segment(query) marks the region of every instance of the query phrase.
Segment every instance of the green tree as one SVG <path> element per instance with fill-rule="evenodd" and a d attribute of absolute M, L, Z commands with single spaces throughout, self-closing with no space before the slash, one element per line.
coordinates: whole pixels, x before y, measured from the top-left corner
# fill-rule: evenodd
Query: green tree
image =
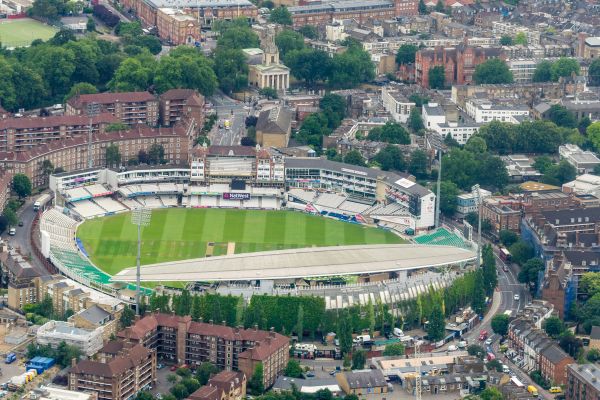
<path fill-rule="evenodd" d="M 297 378 L 301 378 L 303 373 L 302 367 L 301 367 L 299 362 L 294 359 L 289 359 L 289 360 L 286 367 L 284 371 L 284 375 L 288 377 Z"/>
<path fill-rule="evenodd" d="M 431 313 L 428 320 L 427 330 L 429 338 L 431 341 L 435 342 L 443 339 L 445 332 L 445 324 L 444 315 L 440 304 L 434 303 L 431 307 Z"/>
<path fill-rule="evenodd" d="M 359 370 L 364 369 L 366 361 L 366 355 L 365 351 L 361 350 L 357 350 L 352 353 L 352 369 L 355 370 Z"/>
<path fill-rule="evenodd" d="M 496 359 L 495 359 L 486 363 L 486 366 L 489 372 L 490 371 L 502 372 L 502 363 Z"/>
<path fill-rule="evenodd" d="M 544 262 L 539 258 L 531 258 L 521 265 L 523 266 L 519 272 L 518 277 L 519 282 L 527 284 L 532 292 L 534 294 L 537 290 L 539 277 L 539 273 L 544 270 Z"/>
<path fill-rule="evenodd" d="M 420 49 L 416 45 L 410 44 L 404 44 L 399 47 L 397 52 L 395 60 L 398 65 L 408 64 L 412 64 L 415 62 L 415 58 L 416 52 Z"/>
<path fill-rule="evenodd" d="M 600 360 L 600 350 L 596 349 L 597 348 L 592 348 L 587 352 L 586 357 L 587 360 L 592 363 L 595 363 Z"/>
<path fill-rule="evenodd" d="M 425 128 L 420 110 L 417 107 L 413 107 L 410 112 L 409 117 L 407 122 L 408 126 L 414 133 L 418 133 L 419 132 Z"/>
<path fill-rule="evenodd" d="M 487 145 L 485 141 L 482 137 L 478 136 L 472 136 L 467 142 L 464 147 L 465 150 L 475 154 L 483 154 L 487 152 Z"/>
<path fill-rule="evenodd" d="M 213 364 L 209 362 L 203 362 L 197 367 L 196 371 L 195 376 L 200 385 L 206 385 L 211 376 L 219 372 L 219 369 Z M 193 296 L 196 298 L 197 296 Z"/>
<path fill-rule="evenodd" d="M 445 89 L 445 70 L 444 66 L 436 66 L 428 70 L 428 75 L 429 87 L 433 89 Z"/>
<path fill-rule="evenodd" d="M 482 315 L 485 310 L 485 290 L 484 285 L 477 285 L 474 291 L 471 301 L 471 306 L 476 313 Z M 480 271 L 476 274 L 482 279 Z"/>
<path fill-rule="evenodd" d="M 553 165 L 549 168 L 541 179 L 542 182 L 553 185 L 560 186 L 565 183 L 574 180 L 577 174 L 574 166 L 570 164 L 567 160 L 561 160 L 558 165 Z"/>
<path fill-rule="evenodd" d="M 533 248 L 528 244 L 522 240 L 520 240 L 510 246 L 509 250 L 511 254 L 513 262 L 517 263 L 521 266 L 523 265 L 530 259 L 534 256 L 533 252 Z"/>
<path fill-rule="evenodd" d="M 548 171 L 553 164 L 553 160 L 550 157 L 546 156 L 540 156 L 535 159 L 533 166 L 536 170 L 544 174 Z"/>
<path fill-rule="evenodd" d="M 467 351 L 469 355 L 474 356 L 476 356 L 482 359 L 485 357 L 486 352 L 484 348 L 483 347 L 476 344 L 472 344 L 467 347 Z"/>
<path fill-rule="evenodd" d="M 96 24 L 94 19 L 92 17 L 88 17 L 86 24 L 86 28 L 87 32 L 95 32 L 96 28 Z"/>
<path fill-rule="evenodd" d="M 277 90 L 273 88 L 269 87 L 265 87 L 267 88 L 263 88 L 259 89 L 259 95 L 263 96 L 270 100 L 271 99 L 277 99 L 278 97 Z"/>
<path fill-rule="evenodd" d="M 275 39 L 275 43 L 279 50 L 281 58 L 285 58 L 286 55 L 291 51 L 297 50 L 301 50 L 305 47 L 304 44 L 304 39 L 301 34 L 289 29 L 286 29 L 276 35 Z"/>
<path fill-rule="evenodd" d="M 40 75 L 47 88 L 50 98 L 61 100 L 68 91 L 72 82 L 72 77 L 76 69 L 76 63 L 75 54 L 70 49 L 54 46 L 36 46 L 28 55 L 28 64 L 33 66 Z"/>
<path fill-rule="evenodd" d="M 452 181 L 443 180 L 440 185 L 440 211 L 446 216 L 450 217 L 456 213 L 459 190 L 457 186 Z"/>
<path fill-rule="evenodd" d="M 537 64 L 532 78 L 533 82 L 550 82 L 552 79 L 552 61 L 543 60 Z"/>
<path fill-rule="evenodd" d="M 588 69 L 588 84 L 591 86 L 600 86 L 600 59 L 596 57 L 589 66 Z"/>
<path fill-rule="evenodd" d="M 284 60 L 285 63 L 290 69 L 291 74 L 296 78 L 305 82 L 305 86 L 309 88 L 314 86 L 316 82 L 323 81 L 329 77 L 332 66 L 332 59 L 323 51 L 305 48 L 300 50 L 293 50 L 288 52 Z"/>
<path fill-rule="evenodd" d="M 186 386 L 181 383 L 176 384 L 170 388 L 170 393 L 178 400 L 182 400 L 186 398 L 190 394 L 187 390 Z"/>
<path fill-rule="evenodd" d="M 405 346 L 401 343 L 397 342 L 399 343 L 394 343 L 386 345 L 383 354 L 385 356 L 401 356 L 405 354 Z"/>
<path fill-rule="evenodd" d="M 296 331 L 299 343 L 300 342 L 301 342 L 303 337 L 304 329 L 304 309 L 302 304 L 301 303 L 298 307 L 296 325 Z"/>
<path fill-rule="evenodd" d="M 185 88 L 194 89 L 206 96 L 212 95 L 218 84 L 217 77 L 213 68 L 213 62 L 195 49 L 190 47 L 181 46 L 169 52 L 169 56 L 161 57 L 155 72 L 154 79 L 154 85 L 157 91 L 161 93 L 173 88 Z"/>
<path fill-rule="evenodd" d="M 408 168 L 408 172 L 412 174 L 418 178 L 422 178 L 427 175 L 427 171 L 428 159 L 427 155 L 424 150 L 417 149 L 412 152 L 409 163 Z"/>
<path fill-rule="evenodd" d="M 371 59 L 370 54 L 359 45 L 350 45 L 344 53 L 335 54 L 333 58 L 329 76 L 329 84 L 334 87 L 339 88 L 352 88 L 357 86 L 361 83 L 371 81 L 375 76 L 375 67 Z"/>
<path fill-rule="evenodd" d="M 519 236 L 514 232 L 509 230 L 500 230 L 499 234 L 499 238 L 501 242 L 505 247 L 509 247 L 513 244 L 519 240 Z"/>
<path fill-rule="evenodd" d="M 27 175 L 20 173 L 18 173 L 13 176 L 12 183 L 12 188 L 19 198 L 24 198 L 31 195 L 32 186 L 31 181 Z"/>
<path fill-rule="evenodd" d="M 358 150 L 350 150 L 344 157 L 344 163 L 360 166 L 366 166 L 365 161 L 363 157 Z"/>
<path fill-rule="evenodd" d="M 301 27 L 300 27 L 298 31 L 299 32 L 305 37 L 309 39 L 316 39 L 318 35 L 316 27 L 313 25 L 305 25 Z"/>
<path fill-rule="evenodd" d="M 140 91 L 144 91 L 149 87 L 153 74 L 154 64 L 148 65 L 143 65 L 137 58 L 127 58 L 120 64 L 108 85 L 110 89 L 117 92 Z"/>
<path fill-rule="evenodd" d="M 140 21 L 126 22 L 120 21 L 115 28 L 115 33 L 119 36 L 139 36 L 143 35 L 143 30 Z"/>
<path fill-rule="evenodd" d="M 565 329 L 563 321 L 557 317 L 553 316 L 549 317 L 543 321 L 542 326 L 544 330 L 550 337 L 554 338 L 558 338 L 562 334 Z"/>
<path fill-rule="evenodd" d="M 276 23 L 283 25 L 291 26 L 293 23 L 291 14 L 288 9 L 284 5 L 279 7 L 275 8 L 271 11 L 269 18 L 269 22 Z"/>
<path fill-rule="evenodd" d="M 525 33 L 523 32 L 519 32 L 515 35 L 514 40 L 514 44 L 526 46 L 528 41 L 527 42 L 527 37 Z"/>
<path fill-rule="evenodd" d="M 367 140 L 372 141 L 377 141 L 395 144 L 410 144 L 410 136 L 408 132 L 400 124 L 393 122 L 388 121 L 385 125 L 376 127 L 372 129 L 368 132 Z"/>
<path fill-rule="evenodd" d="M 445 12 L 445 6 L 443 1 L 442 0 L 438 0 L 434 8 L 435 11 L 438 12 Z"/>
<path fill-rule="evenodd" d="M 165 160 L 164 156 L 165 152 L 164 148 L 161 144 L 155 143 L 150 146 L 150 147 L 148 151 L 148 163 L 151 164 L 159 164 L 164 162 Z"/>
<path fill-rule="evenodd" d="M 119 320 L 121 328 L 126 328 L 132 325 L 134 318 L 135 318 L 135 314 L 132 308 L 128 307 L 125 307 L 122 312 Z"/>
<path fill-rule="evenodd" d="M 255 395 L 259 395 L 263 394 L 265 389 L 263 381 L 263 367 L 262 363 L 258 363 L 255 368 L 251 377 L 248 382 L 248 388 L 251 394 Z"/>
<path fill-rule="evenodd" d="M 558 126 L 569 128 L 577 128 L 577 121 L 576 117 L 573 112 L 569 111 L 566 107 L 558 104 L 553 104 L 550 108 L 548 112 L 548 119 L 555 123 Z"/>
<path fill-rule="evenodd" d="M 560 77 L 570 77 L 574 73 L 579 76 L 580 68 L 579 64 L 577 60 L 573 58 L 561 57 L 553 63 L 551 69 L 552 81 L 558 81 Z"/>
<path fill-rule="evenodd" d="M 509 317 L 505 314 L 498 314 L 493 317 L 491 323 L 492 330 L 497 334 L 503 336 L 505 336 L 508 332 Z"/>
<path fill-rule="evenodd" d="M 258 37 L 247 24 L 243 25 L 234 24 L 229 26 L 224 30 L 221 33 L 217 42 L 217 50 L 222 49 L 236 49 L 255 48 L 259 47 L 260 42 Z"/>
<path fill-rule="evenodd" d="M 54 166 L 50 160 L 44 160 L 43 162 L 42 160 L 41 169 L 47 185 L 48 183 L 49 177 L 54 171 Z"/>
<path fill-rule="evenodd" d="M 579 278 L 579 282 L 578 287 L 579 292 L 586 294 L 588 297 L 592 297 L 600 292 L 600 273 L 596 272 L 586 272 Z"/>
<path fill-rule="evenodd" d="M 64 98 L 65 102 L 71 98 L 77 95 L 90 94 L 95 94 L 99 92 L 96 86 L 86 82 L 80 82 L 73 85 L 67 94 Z"/>
<path fill-rule="evenodd" d="M 509 46 L 513 45 L 513 40 L 511 36 L 507 35 L 503 35 L 500 39 L 500 44 L 503 46 Z"/>
<path fill-rule="evenodd" d="M 574 336 L 574 334 L 569 330 L 565 330 L 560 336 L 559 344 L 561 348 L 573 358 L 578 358 L 579 351 L 583 346 L 582 341 Z"/>
<path fill-rule="evenodd" d="M 119 149 L 119 148 L 116 144 L 112 143 L 110 145 L 106 147 L 106 160 L 107 166 L 110 166 L 115 167 L 120 165 L 121 163 L 121 155 Z"/>
<path fill-rule="evenodd" d="M 388 145 L 379 151 L 376 155 L 373 160 L 377 162 L 383 171 L 394 170 L 401 171 L 405 169 L 406 165 L 404 158 L 400 149 L 396 146 L 387 144 Z"/>
<path fill-rule="evenodd" d="M 3 211 L 2 215 L 5 219 L 9 227 L 10 226 L 16 226 L 18 222 L 18 218 L 14 210 L 13 210 L 9 208 L 5 208 Z"/>
<path fill-rule="evenodd" d="M 177 382 L 178 380 L 178 376 L 175 374 L 170 374 L 168 375 L 167 375 L 166 379 L 168 383 L 173 384 Z"/>
<path fill-rule="evenodd" d="M 587 127 L 586 132 L 588 138 L 596 150 L 596 151 L 600 151 L 600 122 L 594 122 Z"/>
<path fill-rule="evenodd" d="M 511 83 L 513 82 L 513 75 L 504 61 L 498 58 L 491 58 L 480 64 L 476 67 L 473 75 L 473 79 L 476 84 L 488 84 Z"/>
<path fill-rule="evenodd" d="M 428 14 L 427 6 L 426 5 L 424 1 L 425 0 L 419 0 L 418 7 L 418 11 L 420 15 L 423 15 Z"/>
<path fill-rule="evenodd" d="M 481 400 L 500 400 L 504 399 L 502 394 L 497 388 L 493 387 L 489 387 L 487 388 L 481 392 L 480 396 Z"/>
<path fill-rule="evenodd" d="M 227 94 L 238 91 L 247 86 L 248 82 L 248 67 L 244 53 L 241 50 L 233 48 L 229 49 L 225 48 L 221 49 L 217 48 L 215 55 L 214 68 L 219 83 L 219 87 Z"/>

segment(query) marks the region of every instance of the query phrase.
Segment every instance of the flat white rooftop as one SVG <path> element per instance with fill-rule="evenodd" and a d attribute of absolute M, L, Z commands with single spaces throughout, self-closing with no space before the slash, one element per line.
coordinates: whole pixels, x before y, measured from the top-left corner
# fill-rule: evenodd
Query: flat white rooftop
<path fill-rule="evenodd" d="M 279 279 L 326 276 L 349 275 L 416 269 L 462 263 L 475 260 L 475 252 L 465 249 L 449 246 L 406 244 L 394 244 L 392 245 L 370 245 L 348 246 L 318 247 L 261 252 L 212 257 L 145 265 L 141 270 L 142 281 L 221 281 L 244 280 Z M 112 278 L 116 281 L 135 282 L 137 270 L 133 267 L 121 271 Z"/>

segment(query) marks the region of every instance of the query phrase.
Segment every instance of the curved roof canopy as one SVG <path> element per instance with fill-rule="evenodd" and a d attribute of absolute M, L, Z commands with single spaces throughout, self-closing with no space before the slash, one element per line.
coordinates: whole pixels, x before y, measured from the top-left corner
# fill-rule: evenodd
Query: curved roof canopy
<path fill-rule="evenodd" d="M 475 260 L 476 252 L 457 247 L 410 244 L 394 244 L 392 245 L 373 245 L 318 247 L 239 254 L 177 261 L 142 266 L 141 273 L 143 281 L 221 281 L 279 279 L 361 274 L 415 269 L 460 263 Z M 136 267 L 122 270 L 112 278 L 116 281 L 134 282 L 136 278 Z"/>

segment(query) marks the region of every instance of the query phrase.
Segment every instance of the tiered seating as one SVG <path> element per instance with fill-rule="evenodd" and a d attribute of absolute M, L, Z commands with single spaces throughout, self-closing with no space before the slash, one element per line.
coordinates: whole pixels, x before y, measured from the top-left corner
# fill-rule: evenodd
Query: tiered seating
<path fill-rule="evenodd" d="M 392 203 L 388 204 L 379 204 L 374 206 L 367 209 L 363 212 L 366 215 L 405 215 L 409 212 L 405 207 L 398 203 Z"/>
<path fill-rule="evenodd" d="M 73 210 L 83 218 L 88 219 L 86 218 L 91 218 L 99 216 L 106 214 L 105 210 L 90 200 L 84 200 L 73 203 Z"/>
<path fill-rule="evenodd" d="M 121 203 L 131 210 L 134 209 L 139 208 L 142 206 L 137 200 L 129 198 L 123 198 L 122 200 L 121 198 Z"/>
<path fill-rule="evenodd" d="M 87 191 L 82 187 L 76 187 L 78 188 L 69 189 L 65 191 L 65 197 L 70 200 L 74 200 L 75 201 L 81 199 L 86 199 L 91 197 L 90 193 Z"/>
<path fill-rule="evenodd" d="M 346 196 L 338 194 L 330 193 L 322 193 L 317 197 L 315 204 L 329 208 L 335 209 L 346 200 Z"/>
<path fill-rule="evenodd" d="M 178 204 L 177 200 L 177 196 L 173 195 L 162 195 L 164 196 L 160 196 L 162 201 L 163 205 L 167 207 L 176 207 Z"/>
<path fill-rule="evenodd" d="M 190 195 L 188 199 L 188 206 L 191 207 L 199 207 L 200 205 L 200 196 L 196 195 Z"/>
<path fill-rule="evenodd" d="M 95 184 L 88 186 L 87 186 L 83 188 L 93 196 L 105 195 L 111 192 L 111 191 L 107 189 L 104 185 L 99 184 Z"/>
<path fill-rule="evenodd" d="M 446 245 L 464 248 L 466 247 L 466 245 L 462 238 L 444 228 L 439 228 L 439 229 L 431 233 L 414 238 L 414 241 L 419 244 L 442 245 Z"/>
<path fill-rule="evenodd" d="M 309 191 L 301 189 L 293 188 L 294 189 L 290 189 L 288 193 L 298 199 L 306 203 L 309 203 L 314 202 L 315 198 L 317 197 L 317 193 L 313 191 Z"/>
<path fill-rule="evenodd" d="M 161 183 L 157 185 L 158 187 L 158 191 L 162 193 L 175 192 L 179 191 L 179 188 L 177 184 L 173 183 Z"/>
<path fill-rule="evenodd" d="M 108 212 L 118 212 L 125 211 L 126 207 L 122 204 L 108 197 L 96 197 L 98 198 L 94 198 L 94 202 L 102 208 Z"/>
<path fill-rule="evenodd" d="M 253 195 L 266 195 L 275 196 L 279 194 L 280 190 L 276 188 L 260 187 L 252 187 L 251 186 L 250 191 Z"/>
<path fill-rule="evenodd" d="M 48 233 L 49 234 L 51 246 L 55 246 L 61 248 L 76 250 L 77 248 L 75 244 L 75 230 L 78 222 L 74 220 L 66 215 L 55 209 L 46 210 L 40 220 L 40 229 Z"/>
<path fill-rule="evenodd" d="M 140 203 L 146 207 L 151 208 L 161 208 L 162 204 L 159 199 L 153 196 L 142 196 L 137 199 Z"/>
<path fill-rule="evenodd" d="M 345 211 L 356 214 L 359 214 L 371 207 L 369 205 L 355 202 L 353 201 L 347 200 L 340 204 L 338 208 L 343 211 Z"/>

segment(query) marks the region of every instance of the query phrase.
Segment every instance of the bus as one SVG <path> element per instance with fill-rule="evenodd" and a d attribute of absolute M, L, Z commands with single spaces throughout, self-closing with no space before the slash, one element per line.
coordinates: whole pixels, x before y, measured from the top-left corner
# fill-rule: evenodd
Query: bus
<path fill-rule="evenodd" d="M 41 209 L 43 209 L 46 204 L 53 198 L 50 194 L 44 194 L 39 197 L 35 201 L 33 206 L 33 210 L 37 212 Z"/>
<path fill-rule="evenodd" d="M 506 248 L 502 247 L 499 250 L 499 256 L 502 261 L 506 263 L 511 261 L 511 255 L 509 251 Z"/>

